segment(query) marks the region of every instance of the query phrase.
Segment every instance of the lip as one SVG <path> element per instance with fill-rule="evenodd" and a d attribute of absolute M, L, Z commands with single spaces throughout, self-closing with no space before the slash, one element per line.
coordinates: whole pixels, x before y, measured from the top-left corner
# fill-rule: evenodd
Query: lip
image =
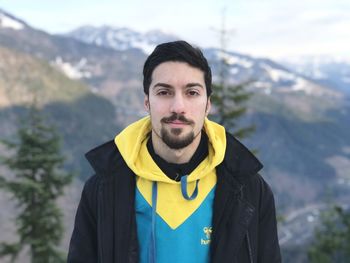
<path fill-rule="evenodd" d="M 170 122 L 167 122 L 165 123 L 173 127 L 182 127 L 188 125 L 187 123 L 179 121 L 174 121 Z"/>

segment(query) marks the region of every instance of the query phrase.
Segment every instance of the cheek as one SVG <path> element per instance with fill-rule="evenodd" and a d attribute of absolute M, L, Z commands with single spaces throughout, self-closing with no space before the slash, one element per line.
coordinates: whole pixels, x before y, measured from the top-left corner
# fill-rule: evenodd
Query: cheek
<path fill-rule="evenodd" d="M 153 104 L 150 106 L 150 110 L 149 112 L 152 118 L 154 119 L 158 119 L 162 118 L 166 115 L 166 111 L 165 113 L 163 106 L 162 108 L 161 105 Z"/>

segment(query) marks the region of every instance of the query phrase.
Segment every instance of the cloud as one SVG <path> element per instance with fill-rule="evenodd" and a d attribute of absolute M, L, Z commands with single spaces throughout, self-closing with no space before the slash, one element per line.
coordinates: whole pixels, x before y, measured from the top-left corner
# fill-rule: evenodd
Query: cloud
<path fill-rule="evenodd" d="M 141 0 L 118 1 L 112 0 L 79 0 L 68 2 L 64 4 L 58 1 L 33 0 L 29 1 L 15 0 L 8 1 L 0 0 L 0 4 L 6 9 L 35 27 L 43 29 L 52 33 L 68 31 L 85 24 L 98 25 L 106 24 L 119 27 L 124 26 L 140 31 L 158 29 L 175 34 L 201 46 L 219 46 L 219 36 L 211 28 L 221 29 L 221 9 L 226 6 L 226 23 L 227 29 L 234 29 L 235 33 L 231 34 L 230 43 L 230 49 L 248 53 L 269 56 L 286 53 L 293 53 L 328 52 L 329 54 L 344 53 L 345 47 L 350 45 L 350 15 L 350 0 L 306 0 L 302 1 L 288 0 L 215 0 L 181 0 L 169 2 L 158 0 L 146 3 Z"/>
<path fill-rule="evenodd" d="M 324 10 L 326 9 L 319 10 L 309 10 L 304 12 L 299 15 L 298 20 L 303 23 L 310 24 L 314 24 L 325 25 L 334 23 L 338 23 L 340 21 L 350 21 L 349 10 L 347 10 L 336 8 L 332 9 Z"/>

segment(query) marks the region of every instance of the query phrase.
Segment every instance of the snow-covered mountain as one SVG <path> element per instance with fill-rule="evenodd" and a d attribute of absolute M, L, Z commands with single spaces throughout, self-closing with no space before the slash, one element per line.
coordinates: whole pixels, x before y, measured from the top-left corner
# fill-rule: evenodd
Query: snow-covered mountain
<path fill-rule="evenodd" d="M 232 83 L 242 83 L 250 81 L 253 81 L 252 86 L 266 94 L 271 94 L 272 92 L 283 93 L 304 93 L 305 95 L 316 96 L 341 97 L 340 93 L 318 83 L 316 83 L 302 75 L 291 70 L 271 60 L 262 58 L 257 58 L 233 52 L 223 52 L 217 49 L 206 49 L 205 52 L 210 64 L 212 64 L 214 79 L 219 75 L 217 71 L 218 71 L 220 67 L 219 63 L 224 58 L 229 67 L 228 81 Z"/>
<path fill-rule="evenodd" d="M 21 20 L 4 11 L 0 9 L 0 28 L 9 28 L 15 30 L 21 30 L 28 26 L 27 25 L 27 24 Z"/>
<path fill-rule="evenodd" d="M 291 92 L 302 92 L 308 95 L 317 96 L 341 96 L 337 92 L 312 81 L 304 76 L 290 70 L 280 64 L 267 59 L 257 58 L 233 52 L 223 52 L 215 48 L 211 48 L 203 50 L 212 67 L 214 81 L 217 80 L 218 73 L 220 66 L 220 61 L 224 58 L 229 63 L 228 81 L 232 83 L 240 83 L 248 81 L 253 81 L 255 82 L 251 85 L 259 91 L 269 94 L 272 92 L 286 93 Z M 77 29 L 65 35 L 87 43 L 110 48 L 117 50 L 127 50 L 132 48 L 136 48 L 140 49 L 147 54 L 151 52 L 157 44 L 168 41 L 172 41 L 180 38 L 175 36 L 166 34 L 160 31 L 151 31 L 144 34 L 127 28 L 97 27 L 85 26 Z"/>
<path fill-rule="evenodd" d="M 145 33 L 141 33 L 128 28 L 122 27 L 121 28 L 115 27 L 105 26 L 99 27 L 87 26 L 83 26 L 66 34 L 66 36 L 72 37 L 83 42 L 111 48 L 122 51 L 132 48 L 138 48 L 142 50 L 147 54 L 151 52 L 158 43 L 166 42 L 175 40 L 180 38 L 176 36 L 162 32 L 163 31 L 155 30 L 149 31 Z"/>
<path fill-rule="evenodd" d="M 307 56 L 299 57 L 287 58 L 280 61 L 289 68 L 296 72 L 305 76 L 317 82 L 334 88 L 342 91 L 350 95 L 350 58 L 339 57 L 321 56 Z"/>
<path fill-rule="evenodd" d="M 329 191 L 349 201 L 350 140 L 349 136 L 350 124 L 350 107 L 349 100 L 343 100 L 341 92 L 323 85 L 319 78 L 315 81 L 302 70 L 288 69 L 285 64 L 232 52 L 224 52 L 213 48 L 203 50 L 213 69 L 214 82 L 218 80 L 220 61 L 224 58 L 229 64 L 228 80 L 232 83 L 251 81 L 251 87 L 256 91 L 249 101 L 247 113 L 242 122 L 256 125 L 256 133 L 246 141 L 247 147 L 259 150 L 259 157 L 265 165 L 264 176 L 271 185 L 276 195 L 277 205 L 285 209 L 322 200 L 325 192 Z M 83 147 L 91 146 L 108 139 L 107 132 L 115 133 L 114 120 L 118 119 L 118 124 L 131 118 L 139 118 L 140 108 L 143 114 L 142 68 L 146 55 L 157 43 L 178 39 L 156 30 L 145 34 L 126 29 L 114 30 L 105 30 L 104 34 L 97 29 L 85 30 L 84 37 L 76 37 L 52 35 L 29 26 L 22 21 L 0 10 L 0 48 L 6 49 L 8 53 L 30 58 L 36 61 L 46 63 L 45 71 L 40 71 L 33 66 L 23 73 L 23 66 L 11 69 L 2 54 L 0 60 L 7 71 L 0 70 L 0 88 L 20 87 L 17 82 L 30 83 L 22 80 L 25 72 L 31 77 L 50 73 L 58 68 L 70 78 L 87 84 L 89 88 L 110 100 L 114 104 L 105 104 L 90 97 L 79 99 L 74 103 L 65 104 L 59 108 L 54 104 L 52 109 L 58 109 L 57 114 L 52 116 L 61 128 L 67 148 L 67 156 L 82 167 L 81 178 L 85 179 L 90 172 L 86 171 L 87 163 L 80 161 L 83 154 Z M 345 83 L 350 62 L 332 62 L 333 72 L 341 74 Z M 7 108 L 1 108 L 2 128 L 14 118 Z M 64 93 L 68 88 L 66 81 L 57 82 L 56 92 Z M 38 83 L 44 85 L 53 83 L 52 76 L 48 75 L 48 81 L 37 81 L 26 88 L 32 88 Z M 22 92 L 12 92 L 13 96 L 21 96 Z M 19 61 L 10 57 L 8 61 Z M 76 127 L 80 128 L 82 132 L 77 132 Z M 322 71 L 319 77 L 327 72 Z M 328 71 L 332 70 L 330 65 Z"/>

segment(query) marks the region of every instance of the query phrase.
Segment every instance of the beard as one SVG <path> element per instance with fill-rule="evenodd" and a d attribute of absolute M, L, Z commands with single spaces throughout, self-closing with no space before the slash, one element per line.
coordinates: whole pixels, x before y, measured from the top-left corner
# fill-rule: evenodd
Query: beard
<path fill-rule="evenodd" d="M 184 148 L 191 144 L 194 140 L 195 136 L 193 131 L 189 132 L 188 134 L 183 137 L 180 137 L 181 134 L 183 130 L 182 128 L 173 128 L 169 130 L 171 131 L 167 130 L 163 125 L 160 132 L 160 136 L 162 140 L 170 149 L 174 149 L 176 150 Z M 173 122 L 171 121 L 179 120 L 188 125 L 194 126 L 194 122 L 184 117 L 183 115 L 174 113 L 170 117 L 166 117 L 162 118 L 161 122 L 164 123 Z"/>
<path fill-rule="evenodd" d="M 169 131 L 162 127 L 160 133 L 162 141 L 171 149 L 175 149 L 176 150 L 184 148 L 191 144 L 194 140 L 195 136 L 193 131 L 192 131 L 182 138 L 178 136 L 181 134 L 182 130 L 181 128 L 174 128 Z"/>

